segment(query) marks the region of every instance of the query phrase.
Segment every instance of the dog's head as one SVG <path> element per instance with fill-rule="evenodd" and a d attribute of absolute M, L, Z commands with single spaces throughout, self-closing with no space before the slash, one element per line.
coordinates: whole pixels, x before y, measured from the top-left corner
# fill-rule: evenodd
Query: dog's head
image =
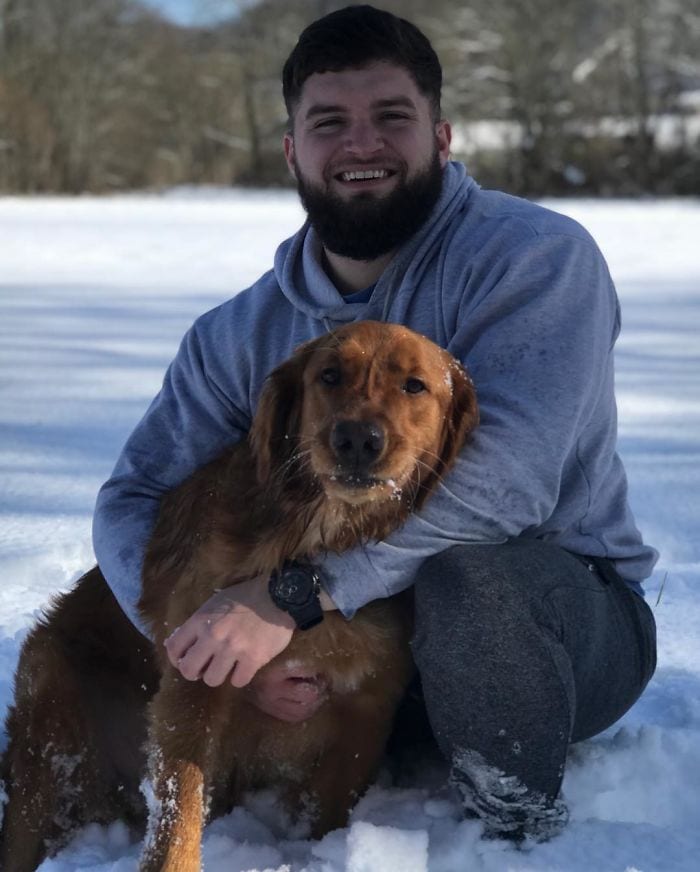
<path fill-rule="evenodd" d="M 411 506 L 418 507 L 452 462 L 468 434 L 477 424 L 478 414 L 474 387 L 460 364 L 445 350 L 403 326 L 366 321 L 351 324 L 301 346 L 288 362 L 277 368 L 266 380 L 251 432 L 251 443 L 257 459 L 259 480 L 264 484 L 277 477 L 281 480 L 310 473 L 329 498 L 355 504 L 408 497 Z"/>

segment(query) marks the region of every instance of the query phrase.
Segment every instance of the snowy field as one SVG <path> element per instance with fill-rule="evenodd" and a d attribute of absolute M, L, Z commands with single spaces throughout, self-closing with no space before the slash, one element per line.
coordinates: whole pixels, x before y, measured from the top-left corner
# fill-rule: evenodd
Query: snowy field
<path fill-rule="evenodd" d="M 643 699 L 613 730 L 572 750 L 563 787 L 573 818 L 562 837 L 520 852 L 500 842 L 482 842 L 478 823 L 459 821 L 458 810 L 440 784 L 441 772 L 425 769 L 414 782 L 393 785 L 386 772 L 355 809 L 350 826 L 315 844 L 292 836 L 270 796 L 260 795 L 205 830 L 204 859 L 207 872 L 303 872 L 683 872 L 700 870 L 700 202 L 562 202 L 552 205 L 580 220 L 595 235 L 609 262 L 623 303 L 623 333 L 617 355 L 621 452 L 628 468 L 633 506 L 646 538 L 663 552 L 660 563 L 646 590 L 659 626 L 659 667 Z M 0 199 L 0 709 L 7 708 L 19 646 L 39 607 L 91 565 L 90 519 L 96 492 L 109 473 L 123 441 L 157 389 L 180 338 L 194 317 L 246 286 L 271 265 L 275 245 L 298 227 L 302 213 L 292 193 L 181 191 L 165 196 L 125 196 L 108 199 Z M 42 872 L 134 870 L 140 847 L 122 823 L 87 828 L 58 857 L 44 863 Z"/>

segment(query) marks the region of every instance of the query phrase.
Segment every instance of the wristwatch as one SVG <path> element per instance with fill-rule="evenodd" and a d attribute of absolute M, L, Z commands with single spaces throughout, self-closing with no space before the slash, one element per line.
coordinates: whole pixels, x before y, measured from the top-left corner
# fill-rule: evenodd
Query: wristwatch
<path fill-rule="evenodd" d="M 299 630 L 307 630 L 321 622 L 324 616 L 319 600 L 320 588 L 320 577 L 312 565 L 290 561 L 285 563 L 281 571 L 274 571 L 269 580 L 268 588 L 271 599 L 277 607 L 291 615 Z"/>

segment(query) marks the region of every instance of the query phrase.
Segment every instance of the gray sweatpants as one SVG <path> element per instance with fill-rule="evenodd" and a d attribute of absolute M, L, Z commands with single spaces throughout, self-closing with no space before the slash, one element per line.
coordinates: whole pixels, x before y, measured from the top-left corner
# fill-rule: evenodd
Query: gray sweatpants
<path fill-rule="evenodd" d="M 553 545 L 536 540 L 514 539 L 503 545 L 456 546 L 424 562 L 415 584 L 416 631 L 412 644 L 430 725 L 437 743 L 452 767 L 451 779 L 461 795 L 465 811 L 481 817 L 488 833 L 495 836 L 547 838 L 559 831 L 568 817 L 564 803 L 558 798 L 569 744 L 591 736 L 610 726 L 637 700 L 653 673 L 656 662 L 655 624 L 651 610 L 641 597 L 629 589 L 604 560 L 596 566 Z"/>

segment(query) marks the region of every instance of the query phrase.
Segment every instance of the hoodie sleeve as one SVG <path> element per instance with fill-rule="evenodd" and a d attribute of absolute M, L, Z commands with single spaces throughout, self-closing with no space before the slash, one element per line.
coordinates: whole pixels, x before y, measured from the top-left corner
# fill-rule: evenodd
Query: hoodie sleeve
<path fill-rule="evenodd" d="M 582 231 L 578 234 L 541 234 L 521 244 L 492 266 L 476 287 L 462 286 L 462 304 L 456 330 L 447 348 L 467 366 L 476 387 L 482 422 L 453 468 L 421 511 L 411 516 L 402 528 L 385 540 L 340 555 L 328 554 L 320 563 L 326 589 L 346 618 L 371 600 L 395 594 L 411 585 L 423 560 L 457 544 L 498 543 L 544 524 L 558 504 L 565 466 L 575 454 L 577 441 L 595 406 L 598 415 L 602 406 L 614 431 L 615 405 L 612 384 L 612 347 L 619 328 L 618 302 L 604 259 L 591 239 Z"/>
<path fill-rule="evenodd" d="M 249 429 L 250 415 L 236 407 L 220 386 L 224 381 L 217 352 L 218 343 L 209 335 L 202 336 L 201 318 L 185 336 L 178 351 L 165 376 L 162 388 L 128 440 L 109 479 L 99 491 L 93 522 L 93 545 L 100 568 L 122 608 L 138 629 L 147 634 L 137 608 L 141 592 L 141 573 L 147 543 L 156 520 L 160 500 L 166 492 L 177 485 L 196 469 L 220 454 L 224 449 L 240 440 Z"/>

